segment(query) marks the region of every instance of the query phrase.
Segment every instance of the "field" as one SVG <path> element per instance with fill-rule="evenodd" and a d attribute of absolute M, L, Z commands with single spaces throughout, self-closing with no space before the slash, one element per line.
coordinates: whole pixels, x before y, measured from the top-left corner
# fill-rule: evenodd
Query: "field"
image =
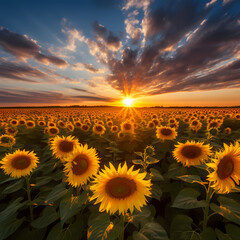
<path fill-rule="evenodd" d="M 204 240 L 208 239 L 231 240 L 239 240 L 240 232 L 240 189 L 238 185 L 240 177 L 240 108 L 232 108 L 111 108 L 34 108 L 0 109 L 0 239 L 20 240 L 24 239 L 45 240 L 78 240 L 82 239 L 99 240 L 127 239 L 132 240 Z"/>

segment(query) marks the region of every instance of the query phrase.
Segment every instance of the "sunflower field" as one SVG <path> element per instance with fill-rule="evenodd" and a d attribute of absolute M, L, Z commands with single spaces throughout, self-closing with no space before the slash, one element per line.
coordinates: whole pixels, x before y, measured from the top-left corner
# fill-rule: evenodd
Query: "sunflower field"
<path fill-rule="evenodd" d="M 239 185 L 240 175 L 240 108 L 138 108 L 96 107 L 94 108 L 24 108 L 0 109 L 0 240 L 33 240 L 124 240 L 240 240 L 240 189 Z"/>

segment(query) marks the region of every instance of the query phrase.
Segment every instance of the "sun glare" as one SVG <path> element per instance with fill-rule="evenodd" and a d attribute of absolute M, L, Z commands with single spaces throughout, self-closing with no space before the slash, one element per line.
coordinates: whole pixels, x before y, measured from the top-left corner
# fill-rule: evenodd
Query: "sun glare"
<path fill-rule="evenodd" d="M 127 107 L 132 107 L 133 103 L 133 99 L 129 98 L 125 98 L 123 101 L 124 105 Z"/>

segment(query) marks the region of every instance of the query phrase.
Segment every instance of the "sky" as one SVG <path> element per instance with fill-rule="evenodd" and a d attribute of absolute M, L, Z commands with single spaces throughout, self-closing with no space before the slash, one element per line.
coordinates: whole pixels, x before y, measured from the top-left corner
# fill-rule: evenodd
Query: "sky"
<path fill-rule="evenodd" d="M 117 106 L 122 104 L 122 99 L 128 97 L 133 98 L 136 106 L 235 106 L 240 105 L 240 0 L 103 0 L 35 0 L 0 0 L 0 106 L 92 105 L 104 105 Z"/>

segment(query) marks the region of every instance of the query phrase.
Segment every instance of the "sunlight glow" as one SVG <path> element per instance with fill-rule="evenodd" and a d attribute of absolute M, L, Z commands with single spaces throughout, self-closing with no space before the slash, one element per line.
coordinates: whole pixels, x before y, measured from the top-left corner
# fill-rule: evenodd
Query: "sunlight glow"
<path fill-rule="evenodd" d="M 133 103 L 133 99 L 127 97 L 127 98 L 124 99 L 123 102 L 126 107 L 132 107 Z"/>

